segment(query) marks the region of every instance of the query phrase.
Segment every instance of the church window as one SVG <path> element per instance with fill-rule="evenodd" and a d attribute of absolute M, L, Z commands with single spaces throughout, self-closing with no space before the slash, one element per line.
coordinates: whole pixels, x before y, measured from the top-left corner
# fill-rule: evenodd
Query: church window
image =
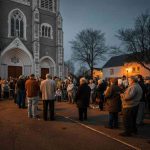
<path fill-rule="evenodd" d="M 14 20 L 15 19 L 11 18 L 11 35 L 14 36 L 15 35 L 14 31 L 15 33 L 14 28 Z"/>
<path fill-rule="evenodd" d="M 20 23 L 20 37 L 23 37 L 23 20 L 21 20 Z"/>
<path fill-rule="evenodd" d="M 47 38 L 47 25 L 45 28 L 45 35 Z"/>
<path fill-rule="evenodd" d="M 8 19 L 9 26 L 8 30 L 9 28 L 8 36 L 11 37 L 18 37 L 26 39 L 26 30 L 25 28 L 26 24 L 26 20 L 24 14 L 18 9 L 14 9 L 16 10 L 12 10 L 9 14 Z"/>
<path fill-rule="evenodd" d="M 48 37 L 50 37 L 50 26 L 48 29 Z"/>
<path fill-rule="evenodd" d="M 41 8 L 52 11 L 54 11 L 54 0 L 41 0 L 40 3 Z"/>
<path fill-rule="evenodd" d="M 44 34 L 45 26 L 42 26 L 42 36 L 44 36 Z"/>
<path fill-rule="evenodd" d="M 43 23 L 41 26 L 41 36 L 44 37 L 48 38 L 53 39 L 53 35 L 52 26 L 46 23 Z"/>

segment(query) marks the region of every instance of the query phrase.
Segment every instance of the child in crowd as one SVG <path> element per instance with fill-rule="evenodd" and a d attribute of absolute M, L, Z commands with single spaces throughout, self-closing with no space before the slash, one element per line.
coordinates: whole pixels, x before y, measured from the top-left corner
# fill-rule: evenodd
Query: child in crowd
<path fill-rule="evenodd" d="M 56 91 L 56 101 L 61 102 L 61 100 L 62 92 L 60 88 L 59 87 Z"/>

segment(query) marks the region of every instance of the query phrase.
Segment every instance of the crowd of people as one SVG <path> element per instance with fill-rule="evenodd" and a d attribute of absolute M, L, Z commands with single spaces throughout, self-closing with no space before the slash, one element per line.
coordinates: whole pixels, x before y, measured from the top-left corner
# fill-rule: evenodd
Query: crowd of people
<path fill-rule="evenodd" d="M 43 101 L 43 118 L 45 121 L 49 120 L 55 120 L 54 105 L 55 101 L 62 102 L 60 101 L 65 101 L 71 104 L 76 104 L 78 108 L 79 116 L 79 121 L 87 120 L 87 108 L 89 107 L 93 109 L 97 108 L 101 111 L 106 110 L 110 113 L 108 115 L 109 117 L 108 124 L 106 128 L 114 129 L 115 128 L 119 128 L 119 113 L 123 115 L 123 122 L 125 131 L 119 135 L 124 136 L 130 136 L 138 133 L 137 125 L 143 125 L 144 113 L 146 108 L 150 113 L 150 80 L 146 80 L 140 75 L 128 77 L 127 79 L 125 75 L 121 78 L 113 78 L 105 80 L 99 79 L 92 79 L 88 80 L 83 77 L 79 78 L 79 82 L 69 77 L 62 80 L 57 77 L 53 77 L 49 74 L 46 74 L 46 79 L 36 78 L 34 74 L 32 74 L 28 77 L 20 75 L 18 79 L 10 77 L 8 80 L 2 80 L 0 77 L 0 99 L 4 99 L 13 98 L 15 103 L 18 105 L 18 108 L 28 108 L 28 118 L 38 118 L 38 103 L 40 99 Z"/>

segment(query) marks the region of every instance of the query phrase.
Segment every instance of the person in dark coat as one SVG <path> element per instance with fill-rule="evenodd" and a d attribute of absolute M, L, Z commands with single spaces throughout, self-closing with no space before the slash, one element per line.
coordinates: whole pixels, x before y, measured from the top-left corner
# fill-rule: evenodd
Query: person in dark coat
<path fill-rule="evenodd" d="M 87 120 L 87 107 L 89 106 L 90 96 L 90 91 L 91 93 L 90 87 L 89 87 L 85 78 L 81 78 L 80 80 L 80 84 L 76 94 L 75 102 L 76 101 L 79 113 L 79 119 L 80 121 Z"/>
<path fill-rule="evenodd" d="M 17 103 L 20 109 L 21 108 L 25 108 L 25 80 L 23 75 L 20 75 L 18 80 L 16 84 L 17 94 Z"/>
<path fill-rule="evenodd" d="M 105 92 L 106 104 L 108 106 L 106 106 L 109 112 L 109 121 L 108 126 L 105 126 L 112 129 L 113 128 L 118 128 L 118 112 L 122 111 L 121 110 L 121 100 L 120 95 L 121 89 L 119 88 L 117 79 L 110 79 L 111 85 L 107 88 Z"/>
<path fill-rule="evenodd" d="M 143 77 L 141 76 L 143 75 L 137 75 L 138 83 L 139 84 L 141 88 L 143 93 L 141 98 L 140 101 L 138 109 L 138 111 L 136 123 L 138 125 L 144 125 L 144 116 L 146 101 L 146 97 L 145 99 L 146 92 L 146 88 Z"/>
<path fill-rule="evenodd" d="M 99 100 L 99 108 L 102 112 L 103 109 L 104 97 L 104 91 L 106 90 L 106 86 L 104 84 L 103 80 L 99 79 L 101 80 L 98 80 L 98 84 L 96 90 L 96 98 L 100 99 Z"/>

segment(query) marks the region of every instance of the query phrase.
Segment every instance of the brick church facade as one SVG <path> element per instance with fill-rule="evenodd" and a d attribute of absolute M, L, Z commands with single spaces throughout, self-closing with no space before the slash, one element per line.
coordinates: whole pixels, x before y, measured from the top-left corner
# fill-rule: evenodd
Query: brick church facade
<path fill-rule="evenodd" d="M 39 77 L 44 77 L 46 73 L 50 73 L 53 76 L 57 76 L 63 78 L 64 74 L 64 57 L 63 40 L 62 19 L 61 15 L 59 11 L 59 0 L 0 0 L 0 60 L 0 76 L 3 78 L 8 78 L 9 76 L 16 77 L 22 74 L 26 76 L 32 73 Z"/>

